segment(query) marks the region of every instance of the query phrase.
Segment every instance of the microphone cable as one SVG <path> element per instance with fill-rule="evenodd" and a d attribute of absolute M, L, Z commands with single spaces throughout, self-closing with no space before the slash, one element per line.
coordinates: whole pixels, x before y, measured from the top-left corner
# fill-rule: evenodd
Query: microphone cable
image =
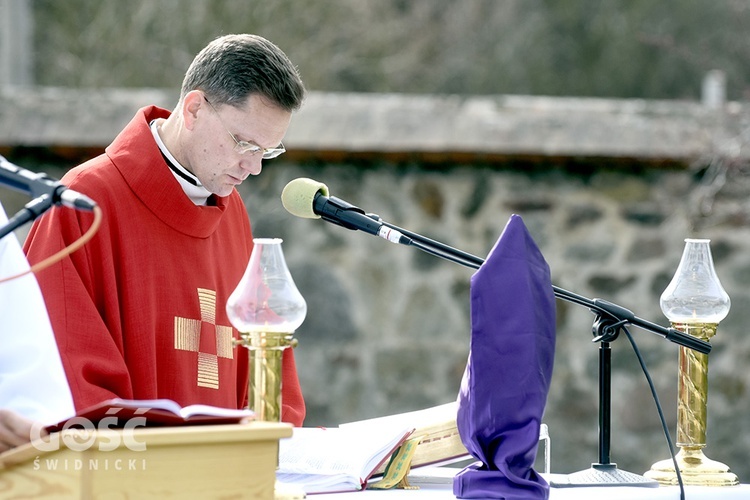
<path fill-rule="evenodd" d="M 99 228 L 103 217 L 101 208 L 97 206 L 93 206 L 94 220 L 90 227 L 81 237 L 62 249 L 32 266 L 26 271 L 0 279 L 0 284 L 19 278 L 33 272 L 35 274 L 48 267 L 58 262 L 67 256 L 79 249 L 92 238 Z"/>
<path fill-rule="evenodd" d="M 670 451 L 670 455 L 673 462 L 680 491 L 680 499 L 685 500 L 685 491 L 682 476 L 677 462 L 674 444 L 666 422 L 660 401 L 655 386 L 638 347 L 630 332 L 626 326 L 622 325 L 619 327 L 623 330 L 631 345 L 649 386 L 659 417 L 664 434 Z"/>

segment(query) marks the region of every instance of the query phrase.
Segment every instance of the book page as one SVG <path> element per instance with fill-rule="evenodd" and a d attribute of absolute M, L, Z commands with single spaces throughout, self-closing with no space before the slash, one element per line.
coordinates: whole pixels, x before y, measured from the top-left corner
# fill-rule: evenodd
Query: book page
<path fill-rule="evenodd" d="M 242 418 L 243 417 L 254 417 L 254 411 L 247 409 L 240 409 L 226 408 L 200 404 L 195 404 L 182 408 L 178 413 L 187 419 L 193 416 L 199 415 Z"/>
<path fill-rule="evenodd" d="M 107 401 L 110 407 L 118 407 L 126 409 L 156 409 L 170 412 L 178 416 L 188 419 L 193 416 L 207 416 L 230 417 L 239 419 L 243 417 L 253 417 L 254 413 L 251 410 L 219 407 L 210 405 L 198 404 L 191 405 L 181 408 L 179 404 L 172 400 L 168 399 L 138 400 L 128 400 L 117 398 Z"/>
<path fill-rule="evenodd" d="M 331 475 L 285 473 L 277 470 L 276 478 L 281 483 L 296 486 L 302 489 L 306 494 L 348 492 L 361 490 L 364 486 L 363 481 L 343 473 Z"/>
<path fill-rule="evenodd" d="M 358 429 L 361 433 L 376 432 L 380 426 L 393 425 L 404 425 L 408 422 L 415 427 L 415 431 L 410 438 L 420 438 L 419 442 L 410 463 L 411 468 L 428 465 L 453 462 L 471 457 L 461 441 L 456 422 L 458 405 L 456 401 L 424 409 L 341 424 L 339 428 Z M 376 471 L 376 475 L 385 472 L 382 465 Z"/>
<path fill-rule="evenodd" d="M 408 436 L 414 428 L 399 426 L 384 426 L 376 432 L 363 433 L 356 429 L 328 428 L 294 428 L 292 438 L 280 440 L 278 480 L 288 483 L 302 484 L 306 492 L 341 491 L 360 489 L 372 473 Z"/>
<path fill-rule="evenodd" d="M 102 402 L 108 406 L 129 409 L 160 409 L 174 413 L 175 415 L 179 415 L 181 407 L 175 401 L 168 399 L 136 400 L 129 400 L 117 398 Z"/>

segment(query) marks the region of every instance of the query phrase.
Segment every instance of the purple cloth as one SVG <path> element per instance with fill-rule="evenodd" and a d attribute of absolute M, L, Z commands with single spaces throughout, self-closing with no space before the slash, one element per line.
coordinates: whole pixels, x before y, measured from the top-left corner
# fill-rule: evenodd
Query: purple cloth
<path fill-rule="evenodd" d="M 486 260 L 471 279 L 471 309 L 472 331 L 469 357 L 458 398 L 457 426 L 463 443 L 478 462 L 465 468 L 455 477 L 453 491 L 458 498 L 531 499 L 548 499 L 550 486 L 533 468 L 537 452 L 540 428 L 552 373 L 555 344 L 555 299 L 548 265 L 527 230 L 520 216 L 513 215 Z"/>

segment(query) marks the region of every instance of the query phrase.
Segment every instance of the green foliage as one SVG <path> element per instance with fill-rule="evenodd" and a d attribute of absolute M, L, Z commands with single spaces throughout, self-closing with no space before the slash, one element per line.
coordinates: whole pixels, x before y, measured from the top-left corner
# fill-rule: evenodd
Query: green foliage
<path fill-rule="evenodd" d="M 729 99 L 750 99 L 750 41 L 744 31 L 750 24 L 750 0 L 415 0 L 167 0 L 34 0 L 36 55 L 35 65 L 36 81 L 43 85 L 98 87 L 177 87 L 193 55 L 215 36 L 235 32 L 254 32 L 275 41 L 299 67 L 308 88 L 313 90 L 371 92 L 564 95 L 636 98 L 699 99 L 702 76 L 714 68 L 726 73 Z"/>

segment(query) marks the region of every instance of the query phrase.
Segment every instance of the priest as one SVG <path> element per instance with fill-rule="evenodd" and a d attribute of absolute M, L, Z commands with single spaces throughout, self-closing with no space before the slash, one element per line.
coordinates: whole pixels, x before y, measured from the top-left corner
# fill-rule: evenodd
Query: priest
<path fill-rule="evenodd" d="M 249 176 L 261 173 L 262 162 L 285 152 L 282 142 L 294 111 L 300 107 L 306 90 L 295 67 L 278 47 L 258 35 L 226 35 L 211 42 L 195 57 L 184 78 L 178 103 L 171 112 L 152 105 L 141 109 L 101 155 L 67 172 L 61 182 L 96 201 L 104 214 L 100 229 L 81 250 L 38 274 L 77 410 L 110 398 L 143 399 L 169 398 L 182 405 L 203 404 L 234 408 L 246 406 L 248 385 L 248 352 L 234 343 L 239 335 L 227 318 L 225 307 L 228 297 L 240 281 L 253 248 L 249 216 L 236 187 Z M 33 225 L 24 247 L 32 264 L 76 240 L 91 226 L 93 215 L 55 207 Z M 301 426 L 306 412 L 292 350 L 284 351 L 281 420 Z"/>

